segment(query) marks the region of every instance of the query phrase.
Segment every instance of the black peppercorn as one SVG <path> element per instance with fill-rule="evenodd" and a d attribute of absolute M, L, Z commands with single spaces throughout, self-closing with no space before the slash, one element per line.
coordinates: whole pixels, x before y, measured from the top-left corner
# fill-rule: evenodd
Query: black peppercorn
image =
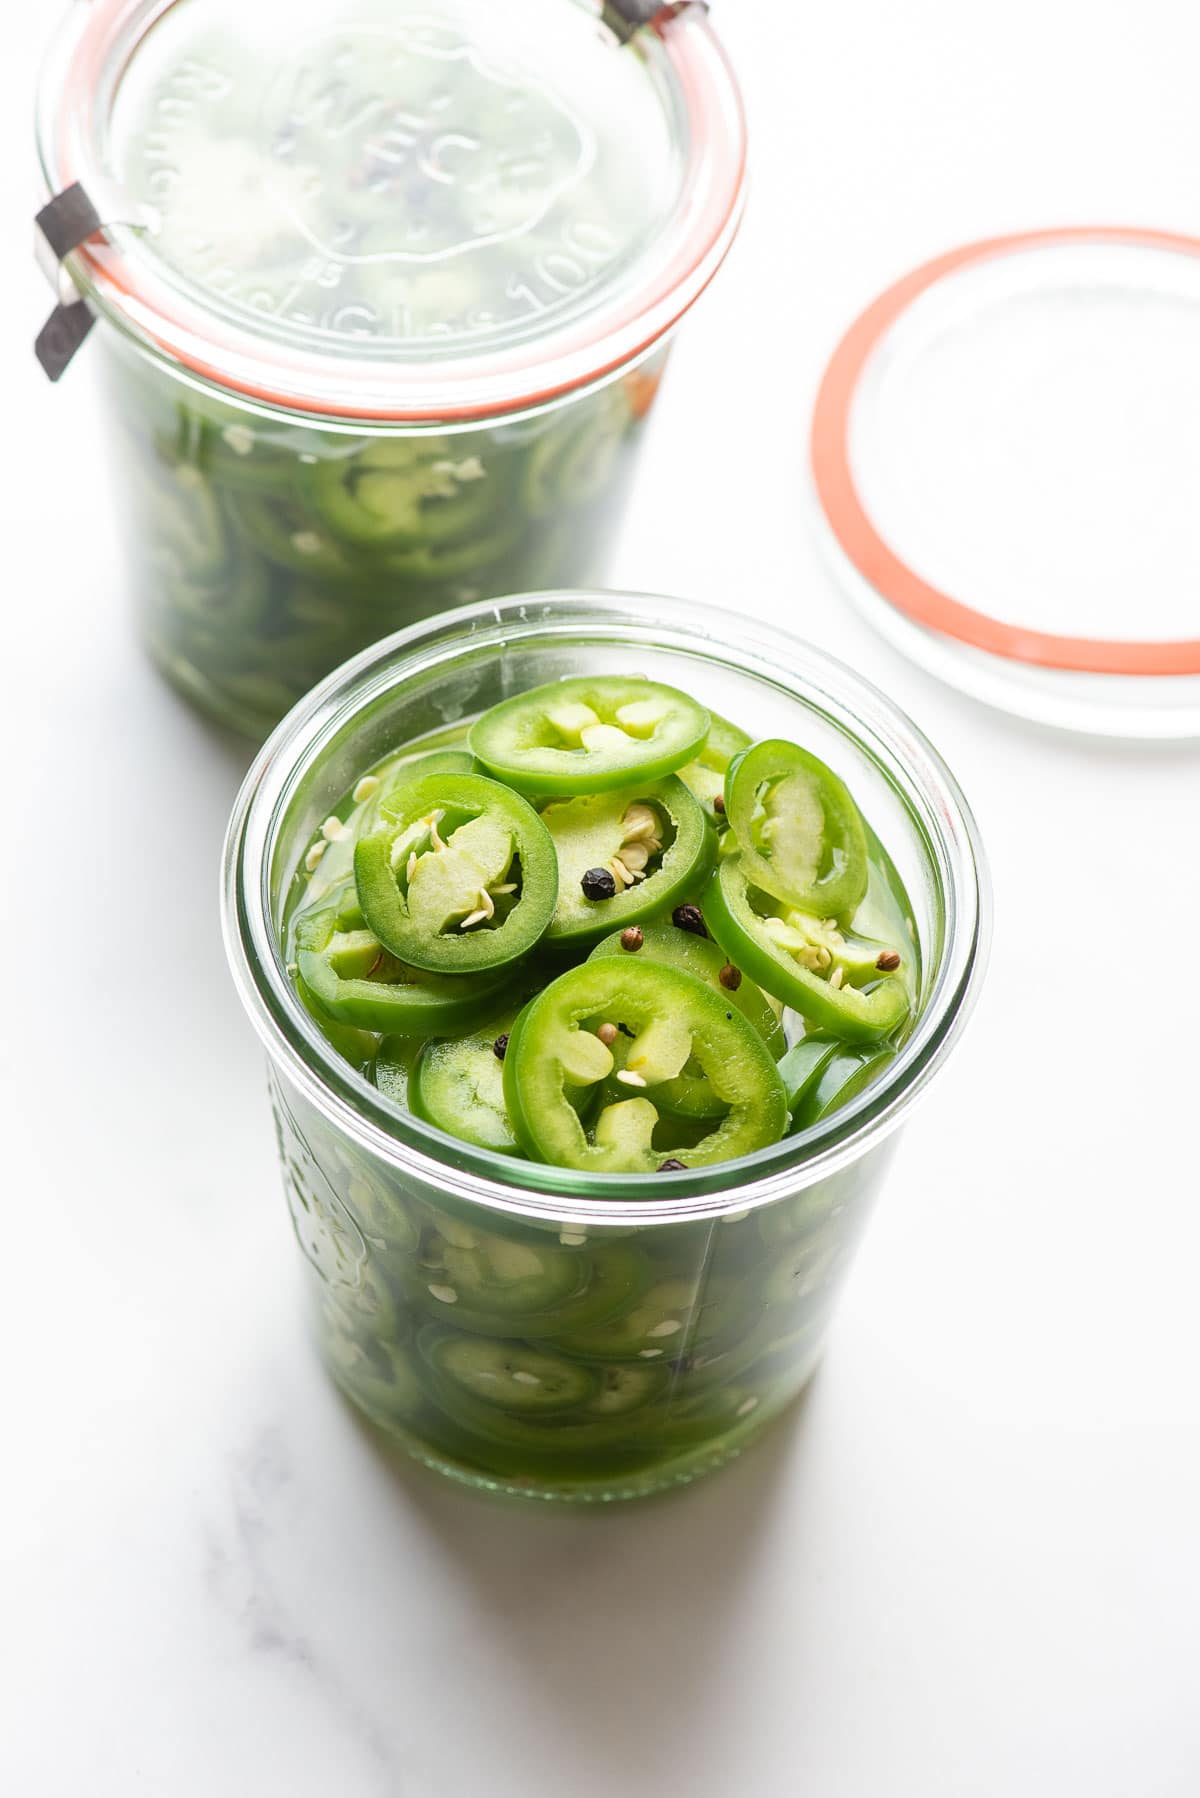
<path fill-rule="evenodd" d="M 506 1033 L 499 1036 L 495 1041 L 493 1045 L 493 1052 L 498 1060 L 503 1061 L 506 1055 L 509 1042 L 509 1035 Z"/>
<path fill-rule="evenodd" d="M 705 926 L 703 916 L 698 906 L 691 904 L 684 904 L 674 910 L 672 916 L 673 924 L 679 929 L 706 939 L 708 934 Z"/>
<path fill-rule="evenodd" d="M 665 1172 L 686 1171 L 686 1164 L 679 1160 L 674 1158 L 669 1158 L 661 1163 L 657 1171 L 661 1173 Z"/>
<path fill-rule="evenodd" d="M 614 897 L 617 890 L 615 877 L 608 868 L 596 867 L 586 871 L 582 877 L 581 886 L 585 897 L 591 901 L 601 901 Z"/>

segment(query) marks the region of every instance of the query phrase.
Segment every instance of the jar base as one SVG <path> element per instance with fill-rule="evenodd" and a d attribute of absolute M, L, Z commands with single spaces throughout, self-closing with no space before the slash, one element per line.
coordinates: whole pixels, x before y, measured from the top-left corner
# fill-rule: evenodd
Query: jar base
<path fill-rule="evenodd" d="M 608 1505 L 663 1496 L 686 1487 L 732 1463 L 759 1436 L 795 1408 L 814 1378 L 823 1350 L 816 1351 L 797 1386 L 785 1402 L 752 1417 L 716 1438 L 677 1456 L 637 1470 L 562 1480 L 487 1471 L 432 1447 L 389 1416 L 363 1403 L 359 1397 L 330 1370 L 329 1376 L 348 1406 L 393 1446 L 430 1471 L 454 1483 L 490 1497 L 563 1505 Z"/>

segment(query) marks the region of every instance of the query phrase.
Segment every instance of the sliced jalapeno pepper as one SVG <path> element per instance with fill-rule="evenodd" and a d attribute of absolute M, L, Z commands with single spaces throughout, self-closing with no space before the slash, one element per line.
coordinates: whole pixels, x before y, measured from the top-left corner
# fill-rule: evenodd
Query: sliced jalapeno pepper
<path fill-rule="evenodd" d="M 690 761 L 703 746 L 709 731 L 709 714 L 702 706 L 675 688 L 640 679 L 578 677 L 545 685 L 498 704 L 476 721 L 468 737 L 471 750 L 486 767 L 518 792 L 538 797 L 577 796 L 612 791 L 638 780 L 655 781 Z"/>
<path fill-rule="evenodd" d="M 755 1428 L 761 1421 L 761 1396 L 750 1384 L 715 1387 L 682 1404 L 674 1405 L 656 1426 L 657 1439 L 665 1446 L 696 1447 L 726 1439 L 736 1430 Z"/>
<path fill-rule="evenodd" d="M 670 1382 L 670 1372 L 667 1366 L 655 1360 L 644 1363 L 603 1367 L 598 1370 L 601 1382 L 599 1391 L 582 1407 L 586 1415 L 623 1417 L 638 1411 L 661 1396 Z"/>
<path fill-rule="evenodd" d="M 476 775 L 431 775 L 399 788 L 379 808 L 386 824 L 357 843 L 354 855 L 355 882 L 366 923 L 389 951 L 412 966 L 442 974 L 473 974 L 511 963 L 527 953 L 543 935 L 554 914 L 559 882 L 554 845 L 544 824 L 527 802 L 492 780 Z"/>
<path fill-rule="evenodd" d="M 533 1416 L 573 1410 L 599 1394 L 601 1383 L 599 1376 L 583 1364 L 563 1358 L 547 1350 L 504 1339 L 492 1340 L 479 1336 L 461 1335 L 432 1325 L 421 1332 L 417 1347 L 428 1364 L 446 1383 L 506 1411 Z"/>
<path fill-rule="evenodd" d="M 877 1048 L 841 1049 L 826 1065 L 817 1081 L 804 1096 L 793 1114 L 793 1133 L 810 1128 L 847 1104 L 876 1080 L 894 1058 L 896 1051 L 890 1047 Z"/>
<path fill-rule="evenodd" d="M 401 1338 L 402 1328 L 395 1304 L 384 1282 L 369 1264 L 359 1270 L 357 1286 L 324 1284 L 319 1290 L 318 1302 L 324 1318 L 345 1336 L 366 1343 L 387 1343 Z"/>
<path fill-rule="evenodd" d="M 381 438 L 368 441 L 348 455 L 330 456 L 307 469 L 307 483 L 313 502 L 335 534 L 347 542 L 370 549 L 409 548 L 467 538 L 477 539 L 495 514 L 508 513 L 507 485 L 488 470 L 478 455 L 457 456 L 451 438 Z"/>
<path fill-rule="evenodd" d="M 275 432 L 249 414 L 239 416 L 227 411 L 228 422 L 219 427 L 216 420 L 190 416 L 192 447 L 184 452 L 220 486 L 242 492 L 253 489 L 277 492 L 294 488 L 305 467 L 300 460 L 300 452 L 309 453 L 310 438 L 288 427 Z"/>
<path fill-rule="evenodd" d="M 734 987 L 720 977 L 731 967 L 724 953 L 712 940 L 678 927 L 671 921 L 659 919 L 640 926 L 642 942 L 635 950 L 623 942 L 624 931 L 616 931 L 596 945 L 588 958 L 593 961 L 605 957 L 629 957 L 632 961 L 639 956 L 692 974 L 709 986 L 724 1000 L 730 1001 L 751 1023 L 777 1059 L 786 1049 L 785 1033 L 775 1010 L 754 982 L 744 979 Z"/>
<path fill-rule="evenodd" d="M 772 738 L 754 745 L 733 759 L 725 778 L 726 814 L 736 837 L 750 883 L 803 912 L 849 920 L 866 893 L 869 875 L 868 847 L 862 818 L 845 784 L 820 760 L 795 744 Z"/>
<path fill-rule="evenodd" d="M 551 1237 L 518 1242 L 480 1231 L 454 1230 L 455 1242 L 443 1234 L 444 1222 L 427 1240 L 421 1264 L 422 1285 L 413 1295 L 429 1314 L 468 1332 L 503 1338 L 541 1339 L 592 1326 L 633 1305 L 653 1275 L 650 1263 L 638 1250 L 621 1243 L 606 1243 L 587 1248 L 562 1246 Z"/>
<path fill-rule="evenodd" d="M 491 1021 L 486 1029 L 465 1038 L 426 1042 L 416 1062 L 408 1090 L 409 1107 L 416 1116 L 459 1139 L 495 1153 L 510 1154 L 520 1153 L 504 1099 L 502 1058 L 496 1054 L 496 1043 L 510 1028 L 512 1018 Z"/>
<path fill-rule="evenodd" d="M 407 1422 L 419 1412 L 425 1400 L 425 1393 L 405 1352 L 391 1342 L 374 1343 L 369 1353 L 354 1339 L 339 1336 L 336 1331 L 328 1331 L 325 1340 L 326 1353 L 333 1376 L 352 1400 L 386 1426 Z"/>
<path fill-rule="evenodd" d="M 596 946 L 589 959 L 638 956 L 692 973 L 724 1000 L 731 1003 L 750 1022 L 776 1058 L 787 1048 L 783 1028 L 774 1010 L 757 987 L 746 978 L 731 986 L 733 975 L 722 952 L 713 941 L 681 929 L 670 922 L 649 922 L 641 928 L 642 946 L 632 951 L 623 942 L 624 931 L 615 933 Z M 699 1119 L 722 1116 L 727 1108 L 697 1067 L 689 1064 L 674 1081 L 663 1082 L 655 1091 L 655 1104 L 676 1116 Z M 620 1037 L 612 1046 L 620 1068 L 624 1066 L 622 1045 L 631 1046 L 628 1038 Z"/>
<path fill-rule="evenodd" d="M 733 759 L 752 745 L 752 739 L 745 731 L 713 712 L 707 741 L 695 759 L 678 770 L 678 775 L 705 807 L 720 828 L 727 823 L 724 794 L 725 775 Z"/>
<path fill-rule="evenodd" d="M 529 1003 L 511 1036 L 505 1061 L 505 1097 L 518 1139 L 529 1156 L 561 1166 L 599 1172 L 655 1172 L 663 1159 L 653 1143 L 659 1115 L 652 1099 L 659 1084 L 674 1080 L 692 1060 L 728 1112 L 695 1147 L 678 1150 L 678 1159 L 688 1167 L 703 1167 L 735 1158 L 780 1139 L 786 1124 L 786 1096 L 769 1049 L 740 1012 L 692 975 L 657 963 L 602 958 L 566 972 Z M 623 1102 L 603 1106 L 589 1132 L 567 1098 L 568 1089 L 598 1085 L 614 1073 L 615 1056 L 596 1032 L 605 1025 L 637 1038 L 620 1074 L 630 1096 Z"/>
<path fill-rule="evenodd" d="M 390 955 L 372 933 L 362 930 L 340 931 L 337 907 L 333 906 L 298 917 L 294 932 L 295 958 L 300 982 L 311 1004 L 336 1022 L 384 1035 L 427 1036 L 468 1029 L 495 1006 L 504 986 L 504 975 L 466 979 L 433 975 L 410 967 Z"/>
<path fill-rule="evenodd" d="M 632 1419 L 626 1414 L 604 1414 L 585 1405 L 570 1413 L 539 1417 L 536 1413 L 517 1414 L 482 1400 L 431 1372 L 428 1377 L 432 1396 L 451 1421 L 487 1443 L 487 1466 L 495 1464 L 494 1444 L 511 1451 L 515 1469 L 523 1478 L 544 1468 L 562 1482 L 565 1457 L 586 1466 L 590 1457 L 603 1456 L 604 1466 L 637 1465 L 646 1458 L 647 1450 L 634 1439 L 634 1425 L 658 1415 L 657 1409 L 643 1408 Z M 471 1445 L 477 1459 L 481 1444 Z"/>
<path fill-rule="evenodd" d="M 609 933 L 671 907 L 688 889 L 706 877 L 715 853 L 715 839 L 697 800 L 676 777 L 667 777 L 659 782 L 547 804 L 540 815 L 552 839 L 558 867 L 558 900 L 546 942 L 584 947 Z"/>
<path fill-rule="evenodd" d="M 321 582 L 354 581 L 360 579 L 364 571 L 361 563 L 313 518 L 311 511 L 286 491 L 278 492 L 226 489 L 226 498 L 231 516 L 245 539 L 273 564 Z"/>
<path fill-rule="evenodd" d="M 733 1281 L 712 1279 L 702 1285 L 683 1279 L 660 1280 L 624 1315 L 587 1330 L 580 1330 L 558 1337 L 558 1345 L 569 1355 L 606 1361 L 672 1361 L 701 1344 L 714 1340 L 737 1319 L 739 1291 Z"/>
<path fill-rule="evenodd" d="M 476 758 L 467 750 L 443 749 L 428 752 L 405 762 L 400 770 L 406 782 L 437 774 L 479 774 L 481 770 Z"/>
<path fill-rule="evenodd" d="M 819 1314 L 823 1304 L 828 1305 L 829 1290 L 844 1251 L 839 1239 L 817 1234 L 805 1240 L 795 1240 L 778 1248 L 770 1273 L 762 1286 L 761 1297 L 765 1307 L 784 1305 L 805 1307 L 811 1314 Z"/>
<path fill-rule="evenodd" d="M 346 1060 L 360 1072 L 366 1072 L 375 1060 L 380 1039 L 376 1033 L 337 1023 L 320 1007 L 303 983 L 297 981 L 298 996 L 306 1011 L 320 1027 L 327 1040 Z"/>
<path fill-rule="evenodd" d="M 348 1177 L 342 1190 L 347 1211 L 371 1246 L 387 1255 L 406 1257 L 416 1250 L 419 1240 L 419 1227 L 406 1200 L 404 1189 L 373 1166 L 363 1157 L 352 1153 L 347 1158 Z"/>
<path fill-rule="evenodd" d="M 220 501 L 208 480 L 193 464 L 181 462 L 164 471 L 157 471 L 149 486 L 148 500 L 157 510 L 156 528 L 157 544 L 174 565 L 185 585 L 205 588 L 218 574 L 228 575 L 231 561 L 229 534 Z"/>
<path fill-rule="evenodd" d="M 835 941 L 829 951 L 805 945 L 806 936 L 784 920 L 758 911 L 751 901 L 752 890 L 740 855 L 722 859 L 706 891 L 703 911 L 709 928 L 732 962 L 814 1026 L 846 1041 L 869 1042 L 888 1036 L 900 1026 L 910 1011 L 909 993 L 903 981 L 875 966 L 876 982 L 868 987 L 853 986 L 834 962 Z M 808 922 L 819 932 L 825 921 L 813 919 Z M 798 950 L 790 946 L 793 936 L 801 942 Z"/>
<path fill-rule="evenodd" d="M 541 519 L 590 502 L 610 486 L 618 459 L 632 419 L 627 396 L 617 387 L 596 396 L 593 405 L 566 413 L 557 427 L 543 432 L 530 448 L 522 480 L 522 501 L 529 516 Z"/>
<path fill-rule="evenodd" d="M 778 1064 L 788 1098 L 789 1109 L 793 1114 L 815 1088 L 825 1069 L 840 1048 L 838 1039 L 819 1035 L 808 1035 L 794 1046 Z"/>

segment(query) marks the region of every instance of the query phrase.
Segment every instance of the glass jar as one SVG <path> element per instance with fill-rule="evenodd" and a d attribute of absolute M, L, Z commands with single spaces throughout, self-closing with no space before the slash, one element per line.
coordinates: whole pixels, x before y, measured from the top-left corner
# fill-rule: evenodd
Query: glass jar
<path fill-rule="evenodd" d="M 227 846 L 225 931 L 234 977 L 269 1054 L 271 1089 L 288 1200 L 308 1269 L 318 1341 L 330 1371 L 356 1405 L 427 1465 L 477 1487 L 549 1499 L 608 1500 L 646 1495 L 721 1465 L 798 1396 L 816 1365 L 839 1288 L 889 1162 L 895 1130 L 958 1040 L 986 962 L 989 898 L 975 826 L 951 774 L 917 731 L 874 688 L 797 639 L 720 611 L 642 596 L 555 594 L 473 609 L 394 637 L 340 670 L 298 707 L 262 751 L 236 806 Z M 669 1199 L 658 1177 L 587 1175 L 498 1156 L 451 1139 L 394 1106 L 335 1051 L 296 997 L 281 948 L 285 902 L 313 834 L 364 770 L 401 745 L 470 718 L 517 690 L 583 673 L 645 676 L 676 684 L 725 716 L 804 743 L 847 780 L 906 889 L 920 970 L 917 1024 L 888 1072 L 823 1124 L 735 1163 L 671 1174 Z M 517 1404 L 488 1395 L 517 1379 Z"/>
<path fill-rule="evenodd" d="M 115 440 L 113 463 L 142 629 L 153 658 L 175 685 L 216 718 L 259 737 L 329 669 L 390 630 L 463 603 L 602 577 L 676 326 L 719 267 L 738 229 L 744 192 L 745 130 L 738 89 L 701 6 L 664 6 L 650 26 L 630 31 L 591 0 L 528 0 L 519 10 L 486 0 L 362 0 L 349 23 L 315 0 L 262 0 L 251 12 L 229 0 L 78 0 L 57 39 L 41 84 L 38 145 L 48 195 L 82 183 L 104 225 L 65 259 L 64 272 L 95 317 Z"/>

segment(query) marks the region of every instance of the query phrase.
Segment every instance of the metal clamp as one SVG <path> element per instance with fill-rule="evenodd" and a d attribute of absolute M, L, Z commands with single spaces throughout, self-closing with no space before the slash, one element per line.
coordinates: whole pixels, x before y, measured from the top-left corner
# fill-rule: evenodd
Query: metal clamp
<path fill-rule="evenodd" d="M 35 342 L 35 354 L 51 382 L 60 380 L 95 323 L 95 315 L 73 280 L 65 260 L 88 239 L 112 224 L 123 224 L 135 229 L 154 230 L 159 220 L 152 209 L 133 203 L 116 187 L 94 195 L 77 182 L 53 197 L 36 215 L 35 255 L 56 294 L 57 304 Z"/>
<path fill-rule="evenodd" d="M 623 45 L 630 42 L 638 30 L 648 25 L 665 24 L 680 14 L 694 10 L 708 12 L 708 0 L 602 0 L 602 16 L 604 22 Z"/>

